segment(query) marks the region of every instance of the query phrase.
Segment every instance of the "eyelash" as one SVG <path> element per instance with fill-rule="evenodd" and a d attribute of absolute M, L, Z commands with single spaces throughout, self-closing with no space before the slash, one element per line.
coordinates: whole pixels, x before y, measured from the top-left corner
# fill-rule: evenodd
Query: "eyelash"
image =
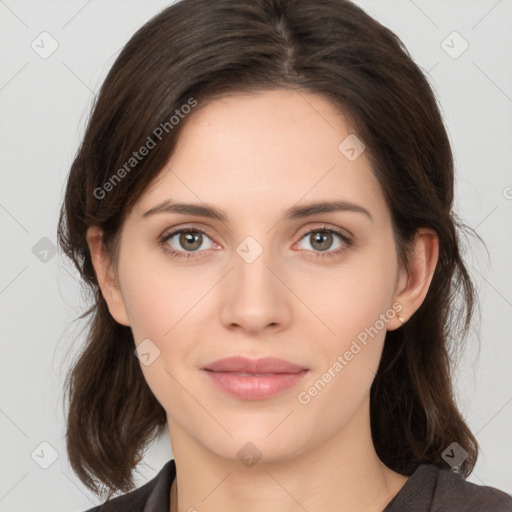
<path fill-rule="evenodd" d="M 178 251 L 169 247 L 167 242 L 176 235 L 185 232 L 200 233 L 210 238 L 208 234 L 203 230 L 199 228 L 190 226 L 191 227 L 186 227 L 164 234 L 159 240 L 159 244 L 162 246 L 163 250 L 173 258 L 178 258 L 195 259 L 197 254 L 204 251 L 191 252 Z M 331 233 L 338 236 L 342 241 L 344 246 L 332 251 L 313 251 L 305 250 L 305 252 L 313 252 L 317 255 L 312 257 L 328 258 L 336 257 L 353 245 L 353 241 L 341 232 L 335 229 L 322 226 L 322 227 L 309 230 L 301 236 L 300 240 L 314 233 L 321 232 Z"/>

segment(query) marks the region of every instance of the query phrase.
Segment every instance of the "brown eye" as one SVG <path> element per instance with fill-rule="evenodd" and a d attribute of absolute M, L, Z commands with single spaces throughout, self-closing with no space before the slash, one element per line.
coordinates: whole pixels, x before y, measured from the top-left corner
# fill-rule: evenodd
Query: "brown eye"
<path fill-rule="evenodd" d="M 315 249 L 319 251 L 323 251 L 328 250 L 331 246 L 333 242 L 333 236 L 331 232 L 325 231 L 318 231 L 310 234 L 311 246 Z"/>
<path fill-rule="evenodd" d="M 314 254 L 315 256 L 324 257 L 336 256 L 352 245 L 352 240 L 340 232 L 334 229 L 325 227 L 326 228 L 317 228 L 309 231 L 303 235 L 301 241 L 307 241 L 309 246 L 303 247 L 302 248 Z M 337 245 L 332 246 L 336 243 L 336 239 L 340 240 Z"/>
<path fill-rule="evenodd" d="M 198 232 L 186 231 L 188 232 L 181 232 L 179 238 L 178 237 L 179 245 L 186 250 L 190 250 L 193 251 L 200 248 L 202 244 L 203 240 L 203 234 Z"/>
<path fill-rule="evenodd" d="M 190 257 L 205 251 L 199 249 L 211 249 L 213 245 L 210 237 L 203 231 L 197 228 L 184 228 L 182 229 L 176 230 L 166 235 L 161 239 L 161 243 L 166 251 L 170 252 L 174 256 L 181 257 L 179 256 Z M 210 245 L 205 247 L 204 246 L 204 241 L 210 241 Z"/>

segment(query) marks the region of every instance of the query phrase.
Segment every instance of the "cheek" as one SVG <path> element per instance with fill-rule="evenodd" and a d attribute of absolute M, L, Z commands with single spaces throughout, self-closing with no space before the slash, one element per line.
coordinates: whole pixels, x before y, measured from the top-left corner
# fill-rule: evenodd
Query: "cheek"
<path fill-rule="evenodd" d="M 394 311 L 391 306 L 394 278 L 392 262 L 376 258 L 359 265 L 350 267 L 350 272 L 340 274 L 338 282 L 325 282 L 314 292 L 330 298 L 321 303 L 318 313 L 331 330 L 326 335 L 318 338 L 321 356 L 313 374 L 301 389 L 297 399 L 306 418 L 313 422 L 320 418 L 320 425 L 313 425 L 319 436 L 326 435 L 334 429 L 346 424 L 366 400 L 378 368 L 386 333 L 386 323 L 394 317 Z M 328 415 L 324 411 L 330 411 Z"/>
<path fill-rule="evenodd" d="M 184 382 L 183 368 L 187 366 L 195 345 L 190 341 L 197 333 L 198 325 L 202 324 L 198 317 L 204 304 L 201 299 L 212 287 L 215 282 L 215 276 L 189 268 L 175 266 L 162 255 L 147 256 L 132 249 L 130 258 L 120 262 L 119 270 L 125 305 L 136 346 L 150 339 L 150 351 L 158 356 L 147 366 L 141 362 L 141 367 L 148 385 L 159 402 L 166 405 L 167 410 L 172 404 L 178 411 L 188 406 L 180 401 L 183 391 L 178 382 Z"/>
<path fill-rule="evenodd" d="M 145 338 L 155 338 L 163 342 L 173 334 L 173 329 L 190 311 L 211 286 L 207 275 L 176 264 L 169 260 L 165 254 L 156 253 L 148 255 L 139 254 L 135 247 L 129 259 L 125 259 L 120 265 L 120 277 L 123 284 L 123 298 L 136 343 Z"/>
<path fill-rule="evenodd" d="M 143 339 L 148 338 L 154 340 L 162 339 L 167 331 L 172 328 L 173 313 L 170 308 L 169 299 L 160 288 L 155 288 L 150 281 L 144 279 L 142 273 L 138 277 L 134 277 L 130 283 L 126 286 L 123 293 L 128 316 L 136 345 Z"/>
<path fill-rule="evenodd" d="M 338 348 L 342 348 L 339 343 L 344 344 L 355 338 L 366 329 L 376 325 L 377 329 L 385 331 L 385 327 L 379 319 L 381 315 L 390 310 L 393 298 L 396 263 L 392 257 L 377 254 L 362 258 L 357 262 L 355 257 L 352 263 L 332 273 L 329 278 L 313 280 L 308 285 L 313 292 L 310 296 L 311 309 L 317 308 L 318 317 L 322 319 L 331 332 L 331 337 L 339 339 Z"/>
<path fill-rule="evenodd" d="M 305 393 L 303 403 L 309 400 L 314 401 L 313 407 L 320 414 L 323 409 L 331 407 L 333 403 L 346 404 L 339 412 L 338 420 L 343 422 L 342 415 L 352 413 L 368 393 L 378 368 L 386 333 L 386 324 L 394 318 L 395 312 L 392 305 L 397 264 L 392 245 L 385 251 L 374 251 L 366 253 L 365 257 L 353 258 L 350 265 L 339 269 L 332 280 L 321 279 L 317 281 L 315 292 L 318 308 L 317 313 L 329 330 L 323 329 L 326 334 L 319 339 L 322 349 L 322 363 L 316 369 L 307 385 L 314 388 L 302 388 Z"/>

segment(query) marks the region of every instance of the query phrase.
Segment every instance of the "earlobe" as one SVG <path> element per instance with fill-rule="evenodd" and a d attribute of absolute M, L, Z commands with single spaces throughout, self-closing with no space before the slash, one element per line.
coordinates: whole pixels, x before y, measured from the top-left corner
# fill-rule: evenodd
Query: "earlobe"
<path fill-rule="evenodd" d="M 97 226 L 91 226 L 87 232 L 87 240 L 92 262 L 100 289 L 112 316 L 117 322 L 123 325 L 130 326 L 129 321 L 125 306 L 123 297 L 110 259 L 106 253 L 103 241 L 103 231 Z"/>
<path fill-rule="evenodd" d="M 422 304 L 428 292 L 438 260 L 439 254 L 439 240 L 436 232 L 429 228 L 420 228 L 417 232 L 412 250 L 408 260 L 409 268 L 408 275 L 404 269 L 397 288 L 398 292 L 394 299 L 402 306 L 396 318 L 388 324 L 388 330 L 393 330 L 403 325 L 414 313 Z M 403 322 L 398 319 L 398 315 L 402 318 Z"/>

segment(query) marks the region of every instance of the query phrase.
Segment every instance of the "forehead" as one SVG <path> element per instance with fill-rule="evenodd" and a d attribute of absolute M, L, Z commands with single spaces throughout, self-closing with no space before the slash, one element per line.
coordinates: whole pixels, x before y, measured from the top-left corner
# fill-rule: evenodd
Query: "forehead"
<path fill-rule="evenodd" d="M 137 206 L 139 215 L 165 200 L 204 202 L 218 205 L 229 214 L 231 207 L 240 216 L 267 216 L 272 208 L 274 214 L 297 203 L 321 200 L 342 200 L 363 203 L 367 209 L 377 210 L 385 206 L 379 185 L 372 172 L 364 151 L 355 159 L 349 159 L 345 150 L 353 135 L 342 114 L 324 97 L 310 92 L 279 90 L 248 94 L 230 94 L 196 107 L 184 126 L 169 162 L 142 197 Z"/>

